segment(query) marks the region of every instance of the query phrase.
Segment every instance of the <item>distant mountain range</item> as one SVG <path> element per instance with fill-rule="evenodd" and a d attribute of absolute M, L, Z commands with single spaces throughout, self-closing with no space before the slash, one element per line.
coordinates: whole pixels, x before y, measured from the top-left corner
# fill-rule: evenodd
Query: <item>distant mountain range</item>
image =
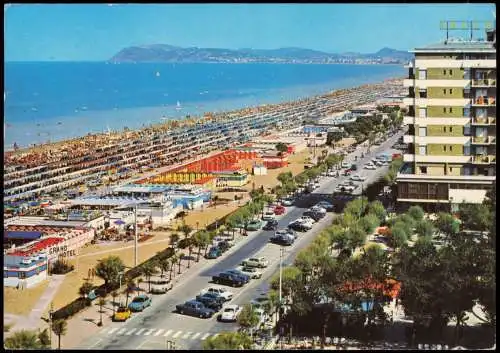
<path fill-rule="evenodd" d="M 200 48 L 194 47 L 186 48 L 162 44 L 135 46 L 125 48 L 112 57 L 108 62 L 158 62 L 181 63 L 293 63 L 314 64 L 337 63 L 384 64 L 401 64 L 406 63 L 413 58 L 413 54 L 389 48 L 384 48 L 373 54 L 349 53 L 337 54 L 308 49 L 291 47 L 275 49 L 236 49 Z"/>

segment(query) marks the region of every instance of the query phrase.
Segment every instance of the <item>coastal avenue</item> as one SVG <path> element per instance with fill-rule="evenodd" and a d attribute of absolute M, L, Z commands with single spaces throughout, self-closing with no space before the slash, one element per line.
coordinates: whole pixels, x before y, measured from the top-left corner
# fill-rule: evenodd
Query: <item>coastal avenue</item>
<path fill-rule="evenodd" d="M 103 329 L 96 335 L 86 339 L 76 348 L 97 349 L 165 349 L 168 340 L 175 341 L 177 349 L 200 349 L 202 340 L 219 332 L 238 329 L 238 325 L 234 323 L 218 323 L 215 316 L 207 320 L 181 315 L 174 312 L 175 306 L 198 295 L 202 289 L 210 285 L 211 276 L 228 269 L 237 267 L 245 259 L 251 256 L 265 256 L 270 262 L 270 266 L 266 269 L 262 278 L 258 280 L 253 280 L 242 288 L 229 288 L 235 294 L 230 303 L 242 305 L 264 293 L 268 286 L 267 282 L 277 269 L 279 258 L 279 246 L 269 243 L 269 238 L 273 231 L 260 231 L 250 233 L 249 237 L 239 244 L 224 257 L 214 263 L 210 263 L 199 269 L 195 269 L 181 282 L 175 285 L 170 293 L 162 297 L 154 296 L 152 306 L 141 313 L 136 314 L 128 321 L 124 323 L 112 323 Z M 359 174 L 368 176 L 365 185 L 375 181 L 382 175 L 387 172 L 387 166 L 373 171 L 362 169 L 362 165 L 379 153 L 390 151 L 391 147 L 403 133 L 399 132 L 378 147 L 372 147 L 371 152 L 361 159 L 359 157 L 364 150 L 358 150 L 347 156 L 346 161 L 354 161 L 354 155 L 358 156 L 356 163 L 360 166 Z M 331 223 L 334 215 L 330 214 L 314 226 L 312 230 L 305 233 L 301 233 L 293 246 L 286 248 L 284 264 L 291 264 L 297 253 L 309 243 L 320 231 Z M 315 190 L 315 194 L 331 194 L 335 186 L 348 178 L 343 176 L 335 179 L 323 178 L 320 187 Z M 279 227 L 284 228 L 293 220 L 301 216 L 304 209 L 292 206 L 287 208 L 287 213 L 279 218 Z M 303 195 L 303 199 L 312 198 L 313 195 Z"/>

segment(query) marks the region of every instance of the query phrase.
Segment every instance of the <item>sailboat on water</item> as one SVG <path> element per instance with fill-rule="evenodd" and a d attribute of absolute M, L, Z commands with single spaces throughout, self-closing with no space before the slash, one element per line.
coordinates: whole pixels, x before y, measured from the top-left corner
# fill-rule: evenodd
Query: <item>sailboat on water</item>
<path fill-rule="evenodd" d="M 160 77 L 160 72 L 157 71 L 156 73 L 156 77 Z"/>
<path fill-rule="evenodd" d="M 182 107 L 179 101 L 177 101 L 176 108 L 176 110 L 181 110 L 182 108 Z"/>

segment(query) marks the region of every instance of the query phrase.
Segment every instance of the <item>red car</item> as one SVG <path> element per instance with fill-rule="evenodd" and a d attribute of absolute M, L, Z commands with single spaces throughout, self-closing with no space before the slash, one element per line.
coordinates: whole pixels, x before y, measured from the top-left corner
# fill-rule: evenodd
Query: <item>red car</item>
<path fill-rule="evenodd" d="M 351 169 L 347 169 L 346 171 L 345 169 L 344 175 L 347 176 L 351 174 L 352 172 L 352 170 Z"/>
<path fill-rule="evenodd" d="M 280 205 L 279 205 L 275 207 L 274 210 L 275 215 L 280 215 L 284 214 L 286 210 L 284 206 Z"/>

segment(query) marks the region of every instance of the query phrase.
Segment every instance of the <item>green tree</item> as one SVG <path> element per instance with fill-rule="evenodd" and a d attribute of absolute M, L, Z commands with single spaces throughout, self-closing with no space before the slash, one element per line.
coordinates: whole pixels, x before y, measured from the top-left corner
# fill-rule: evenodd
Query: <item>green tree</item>
<path fill-rule="evenodd" d="M 229 350 L 252 349 L 252 340 L 247 334 L 238 332 L 222 332 L 215 337 L 210 337 L 202 342 L 202 346 L 203 350 Z"/>
<path fill-rule="evenodd" d="M 364 216 L 359 220 L 359 224 L 364 230 L 367 234 L 372 234 L 375 230 L 380 224 L 378 217 L 374 214 L 369 213 Z"/>
<path fill-rule="evenodd" d="M 424 237 L 432 237 L 435 231 L 435 229 L 433 223 L 427 220 L 420 220 L 416 225 L 416 232 L 419 236 Z"/>
<path fill-rule="evenodd" d="M 159 265 L 158 263 L 161 272 L 160 277 L 163 278 L 164 273 L 166 273 L 170 268 L 170 262 L 169 258 L 163 258 L 159 261 Z"/>
<path fill-rule="evenodd" d="M 403 227 L 399 226 L 394 226 L 396 227 L 391 228 L 391 243 L 394 249 L 398 249 L 402 247 L 408 240 L 408 236 Z"/>
<path fill-rule="evenodd" d="M 99 260 L 95 268 L 96 275 L 104 280 L 107 287 L 111 283 L 116 284 L 119 279 L 119 273 L 125 270 L 125 266 L 121 258 L 117 256 L 111 255 L 104 259 Z"/>
<path fill-rule="evenodd" d="M 276 150 L 280 153 L 278 154 L 281 155 L 289 150 L 287 144 L 280 142 L 275 146 Z"/>
<path fill-rule="evenodd" d="M 259 321 L 259 317 L 257 313 L 253 310 L 253 308 L 251 304 L 245 304 L 242 310 L 238 316 L 237 321 L 240 326 L 246 330 L 250 330 L 251 336 L 252 338 L 253 336 L 253 329 L 257 325 Z"/>
<path fill-rule="evenodd" d="M 185 223 L 178 227 L 178 231 L 179 231 L 183 233 L 185 238 L 189 237 L 190 234 L 193 230 L 194 229 Z"/>
<path fill-rule="evenodd" d="M 201 253 L 201 248 L 205 249 L 205 256 L 207 251 L 208 246 L 210 243 L 210 238 L 208 233 L 206 230 L 202 230 L 198 232 L 194 235 L 194 236 L 199 249 L 198 251 L 197 258 L 197 262 L 199 261 Z M 233 238 L 234 236 L 234 230 L 233 232 Z M 227 225 L 227 221 L 226 219 L 226 223 Z"/>
<path fill-rule="evenodd" d="M 176 276 L 175 275 L 175 273 L 174 269 L 175 265 L 179 262 L 179 256 L 176 254 L 170 258 L 171 266 L 170 271 L 169 280 L 171 280 L 173 276 L 172 275 Z"/>
<path fill-rule="evenodd" d="M 436 219 L 434 223 L 437 229 L 449 239 L 450 239 L 459 232 L 459 224 L 455 218 L 451 215 L 443 212 L 439 212 Z"/>
<path fill-rule="evenodd" d="M 42 345 L 36 332 L 27 330 L 17 331 L 12 333 L 9 337 L 5 338 L 4 343 L 4 347 L 8 349 L 41 349 Z"/>
<path fill-rule="evenodd" d="M 182 251 L 180 254 L 179 252 L 178 259 L 178 274 L 181 274 L 181 263 L 183 258 L 184 258 L 185 255 Z"/>
<path fill-rule="evenodd" d="M 130 295 L 133 294 L 134 291 L 136 287 L 136 284 L 134 280 L 132 279 L 127 279 L 126 287 L 125 290 L 126 298 L 126 302 L 125 306 L 128 307 L 128 303 Z"/>
<path fill-rule="evenodd" d="M 103 308 L 106 303 L 106 302 L 105 298 L 101 297 L 98 300 L 98 304 L 100 308 L 99 312 L 100 314 L 100 320 L 98 324 L 98 326 L 102 326 L 103 324 L 102 313 L 103 315 Z"/>
<path fill-rule="evenodd" d="M 353 214 L 356 218 L 360 218 L 365 212 L 368 205 L 368 199 L 365 197 L 361 197 L 347 203 L 344 209 L 344 213 L 349 213 Z"/>
<path fill-rule="evenodd" d="M 461 204 L 459 207 L 460 220 L 462 221 L 462 227 L 465 229 L 481 231 L 487 231 L 492 223 L 492 213 L 487 205 L 483 204 Z"/>
<path fill-rule="evenodd" d="M 376 215 L 380 222 L 384 222 L 387 215 L 387 211 L 386 211 L 384 206 L 383 205 L 379 200 L 376 200 L 369 203 L 367 212 Z"/>
<path fill-rule="evenodd" d="M 91 292 L 94 287 L 89 281 L 85 281 L 79 289 L 79 295 L 83 298 L 84 298 Z"/>
<path fill-rule="evenodd" d="M 61 347 L 61 336 L 65 335 L 67 331 L 67 322 L 64 320 L 60 319 L 52 322 L 52 330 L 57 337 L 58 337 L 58 348 L 60 351 Z"/>
<path fill-rule="evenodd" d="M 175 246 L 176 247 L 178 242 L 179 242 L 180 237 L 178 233 L 174 233 L 170 235 L 170 244 Z"/>
<path fill-rule="evenodd" d="M 50 336 L 49 332 L 47 328 L 46 328 L 38 334 L 38 338 L 40 343 L 42 347 L 40 348 L 50 348 L 51 344 L 50 340 Z"/>
<path fill-rule="evenodd" d="M 151 292 L 151 278 L 154 274 L 156 271 L 156 264 L 150 261 L 146 261 L 141 267 L 141 273 L 146 279 L 148 283 L 148 292 Z"/>
<path fill-rule="evenodd" d="M 412 217 L 414 221 L 418 222 L 422 220 L 423 220 L 425 214 L 423 210 L 420 206 L 411 206 L 408 211 L 407 214 L 411 217 Z"/>
<path fill-rule="evenodd" d="M 232 240 L 234 240 L 235 236 L 235 232 L 238 224 L 238 220 L 236 218 L 234 214 L 231 215 L 225 219 L 225 224 L 229 231 L 231 231 L 232 235 Z"/>
<path fill-rule="evenodd" d="M 296 184 L 301 185 L 305 184 L 307 182 L 307 178 L 302 172 L 294 177 L 294 180 Z"/>
<path fill-rule="evenodd" d="M 290 172 L 282 172 L 284 173 L 280 173 L 277 177 L 277 180 L 282 184 L 284 184 L 292 180 L 293 180 L 293 174 Z"/>
<path fill-rule="evenodd" d="M 118 292 L 116 291 L 112 291 L 111 296 L 112 294 L 112 300 L 113 316 L 115 313 L 116 299 L 118 296 Z"/>

